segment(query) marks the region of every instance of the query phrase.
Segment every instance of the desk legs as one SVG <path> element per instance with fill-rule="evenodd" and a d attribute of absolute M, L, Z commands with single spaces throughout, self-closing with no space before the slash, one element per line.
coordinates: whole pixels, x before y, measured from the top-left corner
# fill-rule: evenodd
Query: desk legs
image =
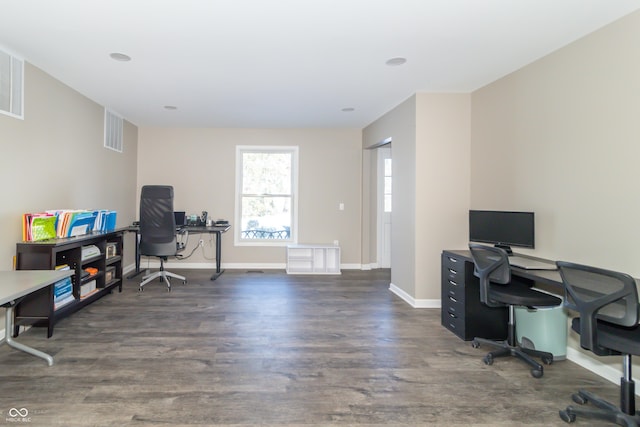
<path fill-rule="evenodd" d="M 215 280 L 225 271 L 221 269 L 221 231 L 213 231 L 216 237 L 216 250 L 215 254 L 216 262 L 216 269 L 214 273 L 211 277 L 211 280 Z M 142 273 L 140 269 L 139 237 L 139 231 L 136 231 L 135 258 L 135 271 L 126 278 L 131 279 Z"/>
<path fill-rule="evenodd" d="M 13 330 L 13 322 L 14 308 L 15 302 L 6 306 L 5 323 L 5 338 L 0 341 L 0 345 L 3 342 L 10 346 L 14 348 L 41 358 L 47 361 L 48 365 L 51 366 L 53 365 L 54 361 L 52 356 L 43 352 L 15 341 L 12 337 L 11 334 Z"/>
<path fill-rule="evenodd" d="M 140 259 L 141 259 L 139 251 L 139 241 L 140 235 L 139 231 L 136 231 L 135 234 L 136 243 L 135 244 L 135 269 L 133 273 L 127 276 L 127 279 L 131 279 L 142 273 L 140 269 Z"/>
<path fill-rule="evenodd" d="M 216 235 L 216 270 L 214 274 L 212 275 L 211 280 L 216 280 L 224 271 L 225 270 L 221 270 L 221 232 L 217 230 L 214 234 Z"/>

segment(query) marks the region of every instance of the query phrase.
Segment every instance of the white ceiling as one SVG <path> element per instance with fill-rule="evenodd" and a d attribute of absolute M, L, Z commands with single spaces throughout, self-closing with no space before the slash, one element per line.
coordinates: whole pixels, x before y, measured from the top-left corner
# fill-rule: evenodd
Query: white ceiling
<path fill-rule="evenodd" d="M 639 0 L 54 0 L 0 0 L 0 47 L 28 61 L 100 104 L 112 109 L 139 126 L 288 128 L 292 127 L 364 127 L 416 92 L 471 92 L 639 8 Z M 131 62 L 116 62 L 108 56 L 114 51 L 132 56 Z M 384 64 L 393 57 L 406 57 L 406 65 L 392 67 Z M 178 106 L 177 110 L 166 110 L 167 105 Z M 355 108 L 353 112 L 342 112 L 345 107 Z"/>

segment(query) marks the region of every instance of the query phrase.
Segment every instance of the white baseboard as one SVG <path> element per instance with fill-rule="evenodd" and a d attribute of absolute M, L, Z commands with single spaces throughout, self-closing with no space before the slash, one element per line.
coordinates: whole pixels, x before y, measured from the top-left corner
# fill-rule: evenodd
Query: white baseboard
<path fill-rule="evenodd" d="M 622 376 L 621 366 L 619 370 L 610 365 L 605 364 L 596 359 L 582 353 L 575 349 L 568 347 L 567 350 L 567 359 L 605 379 L 615 384 L 620 384 L 620 379 Z M 636 389 L 636 395 L 640 396 L 640 390 Z M 634 381 L 640 381 L 634 377 Z"/>
<path fill-rule="evenodd" d="M 391 292 L 392 292 L 398 296 L 410 305 L 415 308 L 441 308 L 441 299 L 435 299 L 432 300 L 428 299 L 415 299 L 410 295 L 400 288 L 391 283 L 389 288 Z"/>
<path fill-rule="evenodd" d="M 603 378 L 615 384 L 619 384 L 622 376 L 621 370 L 601 362 L 596 358 L 590 357 L 568 346 L 566 359 L 571 361 Z M 441 300 L 436 300 L 416 299 L 400 288 L 391 283 L 388 289 L 402 299 L 414 308 L 441 308 Z M 640 389 L 637 388 L 636 395 L 640 396 Z M 634 381 L 640 381 L 634 377 Z"/>
<path fill-rule="evenodd" d="M 221 269 L 256 270 L 286 270 L 286 263 L 221 263 Z M 171 261 L 164 263 L 165 269 L 215 269 L 215 262 L 210 263 L 198 262 L 190 263 L 179 261 Z M 353 263 L 345 263 L 340 265 L 341 270 L 367 270 L 365 265 Z M 149 262 L 145 261 L 140 265 L 141 270 L 149 269 L 155 269 L 159 268 L 160 262 L 150 258 Z M 123 273 L 126 274 L 135 270 L 135 265 L 131 264 L 123 268 Z"/>

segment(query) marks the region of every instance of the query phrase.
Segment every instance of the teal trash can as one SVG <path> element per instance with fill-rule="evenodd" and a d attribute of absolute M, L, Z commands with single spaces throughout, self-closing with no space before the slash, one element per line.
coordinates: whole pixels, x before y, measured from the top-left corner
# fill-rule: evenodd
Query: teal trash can
<path fill-rule="evenodd" d="M 547 307 L 530 309 L 525 307 L 515 307 L 516 334 L 517 340 L 521 347 L 534 349 L 549 352 L 553 354 L 555 360 L 562 360 L 566 359 L 568 326 L 567 317 L 562 305 L 552 307 Z"/>

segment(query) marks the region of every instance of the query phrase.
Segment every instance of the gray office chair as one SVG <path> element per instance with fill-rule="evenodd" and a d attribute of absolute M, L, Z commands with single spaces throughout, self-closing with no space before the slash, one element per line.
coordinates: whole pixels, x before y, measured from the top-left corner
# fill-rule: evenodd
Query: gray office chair
<path fill-rule="evenodd" d="M 503 249 L 479 244 L 469 244 L 470 251 L 474 262 L 474 274 L 479 277 L 481 302 L 490 307 L 508 307 L 509 313 L 507 339 L 503 341 L 495 341 L 478 337 L 473 339 L 472 346 L 477 349 L 482 343 L 497 347 L 497 350 L 488 353 L 483 360 L 485 364 L 492 365 L 495 357 L 514 356 L 522 360 L 531 366 L 531 375 L 536 378 L 543 377 L 543 366 L 535 361 L 532 356 L 539 357 L 545 365 L 554 362 L 552 353 L 521 347 L 517 344 L 515 318 L 515 306 L 538 307 L 545 307 L 558 306 L 563 303 L 560 298 L 532 289 L 529 283 L 514 281 L 511 277 L 511 271 L 507 254 Z"/>
<path fill-rule="evenodd" d="M 620 407 L 606 401 L 594 394 L 585 390 L 580 390 L 572 396 L 573 401 L 581 405 L 591 402 L 596 407 L 584 406 L 569 406 L 564 410 L 559 411 L 560 417 L 568 423 L 575 421 L 576 416 L 609 421 L 625 426 L 636 426 L 640 424 L 640 419 L 635 410 L 635 386 L 631 370 L 632 364 L 631 355 L 640 355 L 640 328 L 638 324 L 638 293 L 634 279 L 626 274 L 583 265 L 559 261 L 558 265 L 565 289 L 565 297 L 564 306 L 579 313 L 579 317 L 572 319 L 571 328 L 580 335 L 580 346 L 599 356 L 623 355 L 623 369 L 620 387 Z"/>
<path fill-rule="evenodd" d="M 167 291 L 171 290 L 170 276 L 186 283 L 186 278 L 182 276 L 164 270 L 164 263 L 169 257 L 178 255 L 178 247 L 176 235 L 176 227 L 173 209 L 173 186 L 146 185 L 142 187 L 140 203 L 140 232 L 139 251 L 140 255 L 158 257 L 160 261 L 160 268 L 157 272 L 144 276 L 138 290 L 143 291 L 143 286 L 157 278 L 167 283 Z"/>

